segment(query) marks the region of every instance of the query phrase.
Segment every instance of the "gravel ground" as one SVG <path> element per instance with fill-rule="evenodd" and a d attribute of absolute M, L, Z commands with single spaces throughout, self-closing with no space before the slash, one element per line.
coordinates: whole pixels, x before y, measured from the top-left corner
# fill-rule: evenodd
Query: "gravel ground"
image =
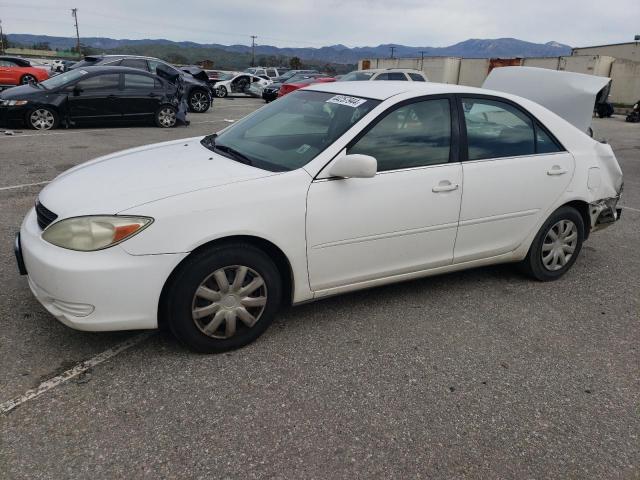
<path fill-rule="evenodd" d="M 624 214 L 618 225 L 590 237 L 573 269 L 560 281 L 542 284 L 523 277 L 511 266 L 490 267 L 399 284 L 332 298 L 286 310 L 262 338 L 242 350 L 218 356 L 194 355 L 160 332 L 91 370 L 0 417 L 0 477 L 16 479 L 65 478 L 497 478 L 640 478 L 640 354 L 640 251 L 640 127 L 617 118 L 594 121 L 596 136 L 610 140 L 625 173 Z M 11 246 L 14 234 L 41 187 L 1 188 L 50 180 L 61 171 L 99 155 L 146 143 L 211 133 L 262 105 L 259 100 L 217 100 L 209 113 L 191 116 L 192 126 L 163 131 L 154 127 L 64 130 L 44 134 L 26 130 L 0 139 L 0 300 L 0 403 L 17 396 L 63 371 L 138 334 L 133 332 L 93 334 L 73 331 L 59 324 L 31 296 L 24 278 L 17 274 Z"/>

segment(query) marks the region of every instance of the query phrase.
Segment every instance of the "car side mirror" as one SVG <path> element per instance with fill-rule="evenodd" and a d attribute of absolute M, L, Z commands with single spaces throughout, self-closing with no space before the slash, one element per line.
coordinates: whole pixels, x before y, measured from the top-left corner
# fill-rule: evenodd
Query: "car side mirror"
<path fill-rule="evenodd" d="M 83 89 L 77 85 L 72 89 L 73 96 L 79 96 L 81 92 L 82 94 Z"/>
<path fill-rule="evenodd" d="M 345 154 L 337 159 L 331 166 L 329 170 L 329 174 L 331 177 L 354 178 L 370 178 L 375 176 L 377 172 L 377 160 L 372 156 L 360 154 Z"/>

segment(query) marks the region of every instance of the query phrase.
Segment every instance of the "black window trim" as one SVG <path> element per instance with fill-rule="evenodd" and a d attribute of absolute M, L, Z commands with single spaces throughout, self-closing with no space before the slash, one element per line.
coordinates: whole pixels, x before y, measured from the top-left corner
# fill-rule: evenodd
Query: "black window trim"
<path fill-rule="evenodd" d="M 456 100 L 453 94 L 434 94 L 410 98 L 394 104 L 385 109 L 348 143 L 345 148 L 347 152 L 352 147 L 391 112 L 398 109 L 411 104 L 430 100 L 449 99 L 451 125 L 450 140 L 450 149 L 448 162 L 428 165 L 400 168 L 377 173 L 381 174 L 417 169 L 436 167 L 453 163 L 459 163 L 460 138 L 459 123 L 458 118 L 459 114 L 456 105 Z M 334 156 L 329 163 L 333 162 Z"/>
<path fill-rule="evenodd" d="M 533 155 L 551 155 L 566 152 L 568 151 L 564 146 L 550 130 L 538 118 L 516 102 L 506 98 L 493 95 L 470 93 L 459 93 L 454 95 L 459 119 L 459 137 L 460 141 L 459 156 L 461 162 L 474 162 L 498 160 L 532 155 L 519 155 L 503 157 L 495 157 L 483 159 L 468 160 L 468 145 L 466 124 L 462 102 L 463 98 L 489 100 L 504 103 L 515 108 L 528 118 L 531 122 L 534 132 L 534 144 L 535 152 Z M 537 130 L 539 126 L 546 133 L 551 140 L 555 143 L 559 150 L 556 152 L 538 153 Z"/>

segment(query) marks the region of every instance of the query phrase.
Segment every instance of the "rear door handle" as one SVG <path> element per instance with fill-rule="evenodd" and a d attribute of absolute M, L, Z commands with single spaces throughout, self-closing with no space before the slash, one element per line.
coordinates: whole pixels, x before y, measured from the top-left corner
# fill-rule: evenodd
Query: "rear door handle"
<path fill-rule="evenodd" d="M 449 180 L 442 180 L 444 181 L 440 181 L 438 185 L 433 187 L 432 190 L 435 193 L 445 192 L 450 191 L 456 190 L 460 187 L 458 186 L 460 185 L 451 183 Z"/>
<path fill-rule="evenodd" d="M 558 165 L 554 165 L 551 169 L 547 171 L 547 175 L 551 176 L 558 175 L 562 175 L 568 172 L 569 171 L 563 168 Z"/>

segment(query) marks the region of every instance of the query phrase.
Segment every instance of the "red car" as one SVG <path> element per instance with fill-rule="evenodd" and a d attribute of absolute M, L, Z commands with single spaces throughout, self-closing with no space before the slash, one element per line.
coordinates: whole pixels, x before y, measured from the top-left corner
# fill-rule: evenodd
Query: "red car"
<path fill-rule="evenodd" d="M 0 87 L 6 87 L 40 82 L 49 78 L 48 72 L 44 69 L 31 66 L 30 62 L 24 59 L 16 57 L 0 56 Z"/>
<path fill-rule="evenodd" d="M 330 77 L 321 77 L 319 78 L 310 78 L 300 82 L 292 83 L 288 83 L 283 84 L 278 92 L 278 97 L 281 97 L 298 89 L 314 83 L 322 83 L 335 82 L 337 79 Z"/>

